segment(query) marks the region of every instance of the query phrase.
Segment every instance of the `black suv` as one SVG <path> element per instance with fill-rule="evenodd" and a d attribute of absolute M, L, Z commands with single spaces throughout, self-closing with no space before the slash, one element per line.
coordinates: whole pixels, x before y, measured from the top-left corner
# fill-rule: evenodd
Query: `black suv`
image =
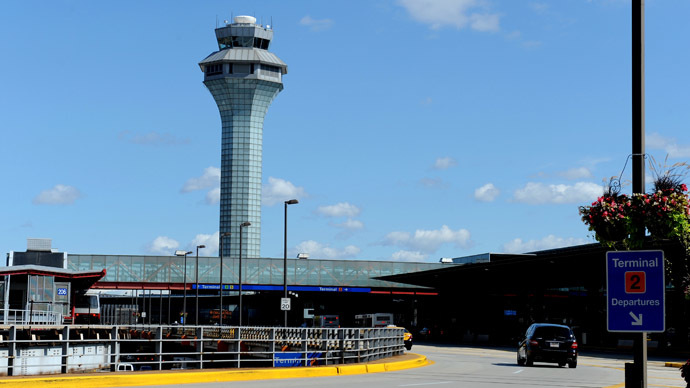
<path fill-rule="evenodd" d="M 535 323 L 528 328 L 524 337 L 519 343 L 517 351 L 517 361 L 518 365 L 523 365 L 532 366 L 534 362 L 549 362 L 556 363 L 563 368 L 566 364 L 571 368 L 576 368 L 577 364 L 577 349 L 578 345 L 572 331 L 568 326 L 553 324 L 539 323 Z"/>

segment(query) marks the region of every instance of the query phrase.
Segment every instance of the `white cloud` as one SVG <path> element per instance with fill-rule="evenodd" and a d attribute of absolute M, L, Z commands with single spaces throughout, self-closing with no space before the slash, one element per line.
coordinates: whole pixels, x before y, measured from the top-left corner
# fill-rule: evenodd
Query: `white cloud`
<path fill-rule="evenodd" d="M 165 236 L 159 236 L 154 239 L 146 248 L 148 252 L 153 254 L 169 256 L 170 255 L 174 255 L 174 251 L 177 250 L 180 244 L 175 240 Z"/>
<path fill-rule="evenodd" d="M 357 257 L 356 256 L 360 253 L 361 249 L 353 245 L 349 245 L 342 249 L 335 249 L 312 240 L 301 242 L 294 249 L 299 253 L 308 253 L 310 258 L 317 259 L 344 259 Z"/>
<path fill-rule="evenodd" d="M 72 204 L 81 197 L 80 191 L 75 187 L 67 185 L 58 184 L 50 189 L 41 191 L 32 201 L 35 204 L 44 204 L 55 205 Z"/>
<path fill-rule="evenodd" d="M 220 201 L 220 187 L 217 187 L 207 192 L 206 197 L 206 203 L 210 205 L 218 204 Z"/>
<path fill-rule="evenodd" d="M 317 209 L 317 213 L 329 217 L 341 217 L 345 216 L 350 217 L 355 217 L 359 215 L 362 210 L 356 206 L 346 202 L 333 205 L 325 206 L 321 206 Z"/>
<path fill-rule="evenodd" d="M 476 200 L 484 202 L 493 202 L 500 193 L 499 189 L 497 189 L 492 183 L 488 183 L 476 189 L 474 193 L 474 196 Z"/>
<path fill-rule="evenodd" d="M 437 170 L 443 170 L 448 169 L 457 165 L 457 161 L 451 157 L 444 157 L 440 158 L 437 158 L 434 164 L 433 168 Z"/>
<path fill-rule="evenodd" d="M 425 253 L 432 253 L 438 250 L 441 245 L 446 244 L 454 244 L 455 247 L 462 248 L 468 248 L 471 244 L 470 232 L 466 229 L 452 230 L 445 224 L 438 230 L 416 230 L 413 236 L 407 232 L 396 231 L 388 234 L 384 240 L 384 245 L 394 245 L 403 247 L 409 250 L 418 251 Z"/>
<path fill-rule="evenodd" d="M 591 178 L 592 174 L 589 168 L 583 167 L 575 167 L 577 168 L 572 168 L 565 171 L 559 172 L 558 175 L 566 179 L 573 180 L 580 179 L 584 179 Z"/>
<path fill-rule="evenodd" d="M 361 229 L 365 226 L 364 225 L 361 221 L 357 220 L 349 219 L 348 220 L 342 223 L 335 224 L 334 226 L 345 229 L 350 230 L 356 230 Z"/>
<path fill-rule="evenodd" d="M 538 13 L 542 13 L 548 10 L 549 9 L 549 5 L 545 3 L 531 2 L 529 5 L 529 7 L 533 9 L 534 11 Z"/>
<path fill-rule="evenodd" d="M 486 32 L 499 31 L 499 14 L 472 14 L 470 17 L 470 24 L 471 28 L 478 31 Z"/>
<path fill-rule="evenodd" d="M 398 4 L 405 8 L 412 18 L 421 23 L 427 24 L 433 29 L 439 29 L 445 26 L 450 26 L 460 29 L 468 27 L 478 31 L 498 31 L 500 19 L 499 15 L 495 13 L 487 13 L 481 9 L 486 3 L 479 0 L 398 0 Z"/>
<path fill-rule="evenodd" d="M 578 238 L 563 238 L 552 235 L 549 235 L 539 240 L 522 241 L 524 240 L 517 238 L 503 245 L 503 251 L 506 253 L 522 253 L 573 246 L 587 244 L 589 242 L 584 239 Z"/>
<path fill-rule="evenodd" d="M 290 182 L 282 179 L 270 177 L 268 179 L 268 184 L 262 186 L 262 204 L 269 206 L 292 199 L 298 199 L 307 195 L 303 188 L 297 187 Z"/>
<path fill-rule="evenodd" d="M 523 188 L 519 189 L 514 192 L 514 200 L 518 202 L 533 204 L 539 204 L 550 203 L 559 204 L 588 202 L 602 195 L 604 187 L 600 185 L 588 182 L 578 182 L 573 185 L 548 185 L 541 183 L 529 182 Z"/>
<path fill-rule="evenodd" d="M 646 135 L 645 143 L 647 147 L 651 149 L 660 149 L 665 151 L 669 158 L 690 158 L 690 145 L 679 145 L 676 139 L 665 137 L 656 132 Z"/>
<path fill-rule="evenodd" d="M 313 19 L 308 15 L 303 17 L 300 21 L 301 25 L 309 27 L 313 31 L 322 31 L 331 28 L 334 23 L 333 19 Z"/>
<path fill-rule="evenodd" d="M 418 251 L 412 251 L 400 250 L 400 251 L 393 253 L 390 259 L 394 261 L 409 262 L 420 262 L 424 261 L 428 256 Z"/>
<path fill-rule="evenodd" d="M 432 178 L 424 177 L 419 180 L 419 183 L 423 186 L 428 188 L 441 189 L 446 189 L 450 186 L 449 185 L 448 183 L 439 178 Z"/>
<path fill-rule="evenodd" d="M 439 178 L 432 178 L 424 177 L 419 180 L 419 184 L 423 186 L 428 188 L 439 189 L 447 189 L 449 186 L 449 184 L 443 180 Z"/>
<path fill-rule="evenodd" d="M 214 187 L 218 187 L 220 184 L 221 172 L 220 168 L 211 166 L 206 168 L 201 177 L 191 178 L 186 182 L 181 190 L 184 193 L 198 190 L 202 190 Z"/>
<path fill-rule="evenodd" d="M 196 246 L 205 245 L 205 248 L 199 249 L 199 256 L 213 256 L 217 255 L 219 248 L 219 232 L 216 232 L 212 234 L 197 234 L 192 241 L 192 247 L 196 254 Z"/>
<path fill-rule="evenodd" d="M 191 142 L 189 138 L 179 139 L 173 135 L 168 133 L 160 133 L 153 131 L 143 134 L 135 134 L 128 130 L 122 131 L 118 134 L 119 139 L 128 143 L 144 145 L 169 145 L 188 144 Z"/>

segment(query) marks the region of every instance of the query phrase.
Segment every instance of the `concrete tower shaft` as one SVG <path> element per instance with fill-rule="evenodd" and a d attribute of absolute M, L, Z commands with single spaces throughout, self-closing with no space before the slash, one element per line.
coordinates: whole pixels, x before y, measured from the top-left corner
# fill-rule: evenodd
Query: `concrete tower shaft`
<path fill-rule="evenodd" d="M 230 232 L 231 236 L 225 239 L 222 245 L 223 256 L 238 257 L 242 246 L 242 257 L 260 257 L 262 157 L 263 121 L 269 106 L 277 94 L 283 89 L 282 76 L 287 73 L 287 65 L 267 50 L 273 37 L 273 31 L 256 23 L 256 19 L 249 16 L 237 16 L 232 23 L 215 30 L 219 49 L 199 63 L 204 76 L 204 83 L 214 97 L 220 113 L 222 126 L 220 205 L 220 235 Z M 248 221 L 252 225 L 242 229 L 242 244 L 240 244 L 240 224 Z"/>

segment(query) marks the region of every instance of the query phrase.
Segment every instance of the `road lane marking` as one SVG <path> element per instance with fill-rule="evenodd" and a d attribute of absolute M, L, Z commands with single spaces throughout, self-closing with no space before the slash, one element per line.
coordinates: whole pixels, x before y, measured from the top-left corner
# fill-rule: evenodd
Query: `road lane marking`
<path fill-rule="evenodd" d="M 515 374 L 523 372 L 524 369 L 520 369 L 520 370 L 513 372 Z"/>
<path fill-rule="evenodd" d="M 401 387 L 420 386 L 431 385 L 445 384 L 452 383 L 449 381 L 444 381 L 442 382 L 436 382 L 420 383 L 412 384 L 398 385 Z"/>

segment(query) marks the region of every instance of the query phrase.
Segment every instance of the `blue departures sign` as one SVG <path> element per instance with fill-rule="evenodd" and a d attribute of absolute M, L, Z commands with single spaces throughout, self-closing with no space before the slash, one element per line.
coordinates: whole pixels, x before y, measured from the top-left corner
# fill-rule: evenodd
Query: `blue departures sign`
<path fill-rule="evenodd" d="M 607 325 L 608 331 L 617 332 L 663 332 L 665 328 L 665 303 L 664 260 L 663 251 L 609 251 L 607 255 Z"/>

